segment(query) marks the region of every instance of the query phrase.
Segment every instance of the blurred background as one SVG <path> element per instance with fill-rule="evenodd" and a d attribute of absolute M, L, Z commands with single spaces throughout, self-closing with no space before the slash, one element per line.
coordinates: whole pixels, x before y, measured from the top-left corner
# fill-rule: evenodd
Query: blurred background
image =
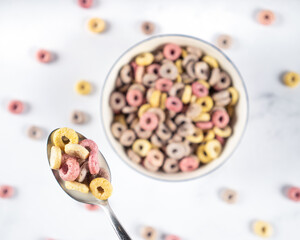
<path fill-rule="evenodd" d="M 277 0 L 228 1 L 178 0 L 166 1 L 156 0 L 149 1 L 133 0 L 97 0 L 90 9 L 81 9 L 76 0 L 26 1 L 9 0 L 0 2 L 0 147 L 1 151 L 0 168 L 0 185 L 7 184 L 15 187 L 15 196 L 10 199 L 0 199 L 0 239 L 6 240 L 25 239 L 45 239 L 49 238 L 65 240 L 98 239 L 117 239 L 101 209 L 92 212 L 70 198 L 61 190 L 53 177 L 48 165 L 46 153 L 46 136 L 55 128 L 65 126 L 74 128 L 97 142 L 101 151 L 108 161 L 112 172 L 114 192 L 110 200 L 112 207 L 133 239 L 140 239 L 139 228 L 145 225 L 152 226 L 162 233 L 179 235 L 183 240 L 194 239 L 238 239 L 251 240 L 260 239 L 251 230 L 252 222 L 259 219 L 269 222 L 273 227 L 274 233 L 271 239 L 299 239 L 300 213 L 299 203 L 291 201 L 282 193 L 285 186 L 300 186 L 300 87 L 294 89 L 286 87 L 282 82 L 282 74 L 288 71 L 300 72 L 300 41 L 299 22 L 300 2 L 296 0 L 283 1 Z M 143 21 L 152 21 L 156 28 L 154 34 L 178 33 L 196 36 L 214 44 L 219 34 L 227 34 L 233 38 L 232 47 L 225 52 L 241 72 L 249 94 L 250 112 L 248 127 L 240 145 L 229 161 L 224 166 L 208 176 L 188 182 L 176 183 L 162 182 L 145 177 L 128 167 L 114 152 L 105 137 L 100 119 L 100 96 L 105 77 L 113 63 L 127 48 L 148 37 L 142 33 L 140 27 Z M 93 17 L 99 17 L 106 21 L 108 28 L 103 34 L 92 34 L 87 27 L 87 21 Z M 14 115 L 8 112 L 7 105 L 12 98 L 22 100 L 30 107 L 23 115 Z M 264 26 L 258 23 L 255 15 L 264 8 L 274 12 L 277 20 L 270 26 Z M 74 90 L 75 83 L 82 79 L 89 81 L 94 85 L 93 94 L 81 97 Z M 220 200 L 219 193 L 223 187 L 236 190 L 239 198 L 236 204 L 230 205 Z M 91 120 L 83 125 L 75 125 L 70 122 L 70 115 L 73 110 L 82 110 L 89 114 Z M 37 61 L 35 54 L 41 47 L 56 54 L 56 60 L 49 64 L 42 64 Z M 33 140 L 27 137 L 26 131 L 32 124 L 44 128 L 45 136 L 40 140 Z"/>

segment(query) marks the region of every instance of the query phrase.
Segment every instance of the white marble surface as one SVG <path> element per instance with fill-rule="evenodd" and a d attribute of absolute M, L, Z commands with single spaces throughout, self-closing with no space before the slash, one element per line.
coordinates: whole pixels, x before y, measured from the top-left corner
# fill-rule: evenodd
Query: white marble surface
<path fill-rule="evenodd" d="M 296 0 L 282 1 L 277 0 L 227 1 L 180 0 L 166 1 L 155 0 L 149 1 L 116 1 L 100 0 L 95 8 L 87 10 L 78 7 L 75 0 L 58 0 L 46 1 L 30 0 L 22 1 L 9 0 L 0 2 L 0 74 L 1 78 L 0 97 L 0 146 L 1 151 L 0 166 L 0 184 L 11 184 L 17 188 L 17 196 L 10 200 L 0 199 L 0 239 L 6 240 L 25 239 L 43 239 L 50 237 L 63 240 L 100 239 L 117 239 L 102 211 L 90 212 L 64 194 L 52 177 L 46 159 L 45 140 L 35 141 L 26 138 L 26 128 L 32 124 L 40 125 L 48 132 L 57 127 L 66 125 L 77 129 L 98 142 L 101 150 L 108 160 L 112 171 L 114 190 L 110 203 L 133 239 L 139 239 L 138 227 L 145 224 L 151 225 L 164 232 L 177 234 L 185 240 L 192 239 L 235 239 L 252 240 L 260 239 L 251 233 L 250 225 L 253 220 L 262 219 L 271 223 L 274 227 L 273 239 L 299 239 L 300 213 L 299 204 L 289 201 L 282 195 L 281 190 L 285 185 L 300 185 L 300 124 L 300 88 L 290 89 L 282 85 L 279 79 L 283 71 L 294 70 L 300 73 L 300 45 L 299 20 L 300 2 Z M 247 85 L 250 101 L 250 116 L 248 128 L 240 146 L 230 160 L 221 168 L 205 178 L 183 183 L 173 183 L 161 182 L 147 178 L 132 170 L 116 156 L 105 138 L 101 126 L 99 109 L 100 91 L 109 68 L 121 53 L 136 42 L 145 38 L 140 32 L 139 26 L 142 20 L 151 20 L 157 24 L 157 33 L 180 33 L 193 35 L 214 43 L 217 34 L 226 33 L 234 37 L 234 47 L 226 52 L 240 70 Z M 274 11 L 278 19 L 275 25 L 268 27 L 260 26 L 254 19 L 255 12 L 261 8 L 268 8 Z M 86 21 L 93 16 L 104 18 L 109 24 L 108 32 L 100 35 L 94 35 L 86 30 Z M 21 99 L 30 105 L 29 113 L 19 116 L 10 115 L 6 110 L 7 101 L 13 98 Z M 39 47 L 53 50 L 58 55 L 58 60 L 49 65 L 42 65 L 35 60 L 34 53 Z M 94 94 L 86 97 L 76 95 L 73 89 L 74 83 L 81 78 L 91 81 L 96 87 Z M 78 127 L 69 123 L 69 114 L 74 109 L 86 110 L 91 116 L 90 124 Z M 238 203 L 230 206 L 219 200 L 218 193 L 222 187 L 229 187 L 237 190 L 240 196 Z"/>

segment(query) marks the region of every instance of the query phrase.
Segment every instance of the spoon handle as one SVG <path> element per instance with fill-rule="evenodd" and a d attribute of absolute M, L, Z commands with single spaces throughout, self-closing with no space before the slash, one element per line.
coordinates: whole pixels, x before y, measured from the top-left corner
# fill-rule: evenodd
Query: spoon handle
<path fill-rule="evenodd" d="M 117 218 L 110 206 L 108 202 L 105 203 L 107 204 L 102 205 L 101 203 L 101 206 L 106 214 L 109 218 L 110 222 L 114 229 L 117 235 L 120 240 L 131 240 L 131 239 Z"/>

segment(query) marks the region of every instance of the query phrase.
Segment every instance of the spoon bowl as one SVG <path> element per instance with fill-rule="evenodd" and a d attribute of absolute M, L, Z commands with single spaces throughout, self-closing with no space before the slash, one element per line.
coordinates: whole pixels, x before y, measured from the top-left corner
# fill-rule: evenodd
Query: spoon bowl
<path fill-rule="evenodd" d="M 77 191 L 66 189 L 64 182 L 59 175 L 59 171 L 51 169 L 54 176 L 56 180 L 60 186 L 70 197 L 79 202 L 87 204 L 100 205 L 108 217 L 116 233 L 120 239 L 125 240 L 129 240 L 131 239 L 116 217 L 109 204 L 107 200 L 102 200 L 98 199 L 90 192 L 86 194 Z M 99 166 L 107 171 L 109 178 L 108 180 L 111 182 L 111 173 L 108 164 L 103 156 L 99 150 L 98 158 Z M 53 133 L 59 129 L 54 129 L 50 134 L 47 141 L 47 155 L 49 166 L 50 168 L 50 155 L 52 146 L 54 146 L 52 139 Z M 79 142 L 87 138 L 81 134 L 76 132 L 79 138 Z"/>

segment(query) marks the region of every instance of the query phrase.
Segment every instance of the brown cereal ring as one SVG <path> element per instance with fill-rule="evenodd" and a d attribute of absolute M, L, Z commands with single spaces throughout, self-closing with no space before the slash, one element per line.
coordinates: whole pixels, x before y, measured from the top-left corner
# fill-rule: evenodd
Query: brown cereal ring
<path fill-rule="evenodd" d="M 84 161 L 86 162 L 83 162 L 80 168 L 80 173 L 76 180 L 77 181 L 81 183 L 86 179 L 88 172 L 88 161 Z"/>
<path fill-rule="evenodd" d="M 173 62 L 168 62 L 166 63 L 165 63 L 160 67 L 159 74 L 161 77 L 166 78 L 171 80 L 175 80 L 176 79 L 178 74 L 178 70 L 176 66 Z"/>
<path fill-rule="evenodd" d="M 159 77 L 155 74 L 151 73 L 147 73 L 143 76 L 142 83 L 147 87 L 153 87 L 153 88 L 155 87 L 155 83 L 158 78 Z"/>
<path fill-rule="evenodd" d="M 219 68 L 213 68 L 211 72 L 211 73 L 210 77 L 208 81 L 209 85 L 213 86 L 218 83 L 219 79 L 220 79 L 220 75 L 221 71 Z"/>
<path fill-rule="evenodd" d="M 142 160 L 140 156 L 133 151 L 132 149 L 128 149 L 127 152 L 128 157 L 134 162 L 139 164 L 140 162 L 141 164 L 141 160 Z"/>
<path fill-rule="evenodd" d="M 209 76 L 210 72 L 210 69 L 207 63 L 202 61 L 198 62 L 196 62 L 194 66 L 194 72 L 196 77 L 202 80 L 207 80 Z"/>
<path fill-rule="evenodd" d="M 134 120 L 136 118 L 136 114 L 134 113 L 130 113 L 126 118 L 126 122 L 127 124 L 131 124 Z"/>
<path fill-rule="evenodd" d="M 175 121 L 174 121 L 176 125 L 180 126 L 186 123 L 190 123 L 192 122 L 191 119 L 183 114 L 180 114 L 176 116 Z"/>
<path fill-rule="evenodd" d="M 172 132 L 168 129 L 164 123 L 160 123 L 158 126 L 157 130 L 156 131 L 157 136 L 161 138 L 164 141 L 166 141 L 171 138 L 172 134 Z"/>
<path fill-rule="evenodd" d="M 124 94 L 123 94 L 119 92 L 113 92 L 110 97 L 110 104 L 111 108 L 115 111 L 120 111 L 126 104 L 126 102 Z"/>
<path fill-rule="evenodd" d="M 191 81 L 190 79 L 194 80 L 196 76 L 195 73 L 194 69 L 195 63 L 195 61 L 189 61 L 186 66 L 185 68 L 186 72 L 189 77 L 189 79 L 188 77 L 189 81 Z M 185 79 L 187 78 L 182 78 Z"/>
<path fill-rule="evenodd" d="M 120 139 L 120 143 L 124 146 L 128 147 L 132 145 L 136 138 L 136 136 L 133 130 L 132 129 L 128 129 L 126 130 L 121 134 Z"/>
<path fill-rule="evenodd" d="M 131 87 L 128 88 L 128 92 L 130 90 L 138 90 L 142 92 L 144 94 L 146 90 L 144 86 L 142 84 L 136 83 L 129 86 Z"/>
<path fill-rule="evenodd" d="M 75 110 L 75 112 L 74 110 L 71 114 L 71 122 L 75 124 L 84 124 L 82 123 L 86 122 L 87 118 L 85 113 L 84 112 Z"/>
<path fill-rule="evenodd" d="M 194 118 L 198 116 L 201 112 L 202 109 L 200 105 L 196 103 L 191 103 L 193 104 L 190 104 L 186 112 L 186 116 L 189 118 Z"/>
<path fill-rule="evenodd" d="M 228 35 L 220 35 L 217 40 L 217 44 L 219 48 L 225 49 L 229 49 L 231 47 L 232 43 L 232 38 Z"/>
<path fill-rule="evenodd" d="M 215 106 L 219 107 L 223 107 L 228 105 L 231 101 L 232 100 L 228 97 L 229 98 L 226 98 L 219 100 L 215 102 Z"/>
<path fill-rule="evenodd" d="M 229 75 L 227 75 L 229 74 L 228 73 L 224 72 L 224 71 L 220 73 L 219 77 L 219 81 L 213 86 L 215 89 L 219 91 L 227 88 L 231 85 L 231 79 Z"/>
<path fill-rule="evenodd" d="M 121 87 L 123 85 L 120 77 L 117 77 L 115 85 L 116 89 L 117 88 Z"/>
<path fill-rule="evenodd" d="M 119 92 L 124 93 L 128 91 L 130 85 L 128 84 L 126 85 L 122 85 L 118 90 Z"/>
<path fill-rule="evenodd" d="M 156 172 L 159 168 L 159 167 L 152 165 L 150 161 L 145 159 L 144 158 L 143 164 L 146 169 L 152 172 Z"/>
<path fill-rule="evenodd" d="M 154 145 L 154 146 L 159 148 L 163 147 L 165 143 L 160 137 L 155 134 L 154 133 L 151 137 L 150 142 L 151 140 L 152 145 Z"/>
<path fill-rule="evenodd" d="M 186 123 L 182 124 L 179 128 L 178 127 L 177 134 L 183 137 L 190 136 L 188 135 L 193 135 L 195 131 L 195 126 L 191 123 Z"/>
<path fill-rule="evenodd" d="M 32 127 L 28 128 L 27 133 L 28 137 L 32 139 L 36 139 L 37 140 L 43 138 L 44 134 L 44 132 L 41 128 L 34 126 L 30 126 Z"/>
<path fill-rule="evenodd" d="M 126 114 L 135 113 L 137 112 L 138 108 L 134 106 L 126 106 L 122 109 L 122 113 Z"/>
<path fill-rule="evenodd" d="M 160 123 L 166 122 L 165 121 L 166 116 L 164 111 L 162 109 L 158 108 L 151 108 L 146 111 L 149 112 L 156 114 L 158 118 Z"/>
<path fill-rule="evenodd" d="M 236 191 L 230 189 L 226 189 L 222 191 L 221 196 L 222 200 L 230 204 L 232 204 L 236 202 L 237 200 L 237 195 Z"/>
<path fill-rule="evenodd" d="M 143 66 L 139 66 L 136 68 L 135 75 L 135 82 L 138 83 L 142 83 L 143 75 L 144 77 L 145 68 Z"/>
<path fill-rule="evenodd" d="M 148 21 L 146 21 L 142 23 L 141 28 L 141 29 L 144 34 L 149 35 L 153 33 L 155 29 L 155 25 L 152 23 Z"/>
<path fill-rule="evenodd" d="M 181 98 L 182 92 L 183 94 L 184 86 L 186 86 L 182 83 L 174 83 L 170 90 L 169 91 L 169 95 L 172 96 L 176 96 L 180 98 Z"/>
<path fill-rule="evenodd" d="M 187 52 L 190 54 L 197 56 L 199 58 L 201 58 L 203 54 L 202 50 L 198 48 L 189 46 L 187 48 Z"/>
<path fill-rule="evenodd" d="M 120 76 L 121 80 L 124 84 L 129 84 L 133 80 L 133 76 L 131 66 L 128 64 L 127 64 L 123 66 L 120 72 Z"/>
<path fill-rule="evenodd" d="M 230 96 L 230 94 L 228 90 L 223 90 L 218 92 L 217 92 L 212 95 L 213 100 L 216 101 L 221 100 L 227 98 L 231 97 Z"/>
<path fill-rule="evenodd" d="M 198 61 L 198 57 L 197 56 L 193 54 L 190 54 L 185 57 L 184 58 L 182 62 L 182 66 L 186 68 L 187 64 L 191 61 L 195 62 Z"/>
<path fill-rule="evenodd" d="M 173 132 L 176 131 L 177 127 L 175 123 L 169 118 L 167 118 L 166 123 L 167 127 Z"/>
<path fill-rule="evenodd" d="M 156 62 L 160 62 L 164 59 L 164 55 L 163 55 L 162 51 L 158 51 L 155 55 L 154 53 L 154 61 Z"/>
<path fill-rule="evenodd" d="M 152 131 L 148 130 L 146 130 L 142 129 L 139 122 L 133 127 L 133 128 L 135 132 L 138 137 L 139 138 L 143 139 L 147 139 L 152 135 Z"/>
<path fill-rule="evenodd" d="M 182 158 L 182 156 L 183 158 L 186 152 L 186 150 L 183 144 L 182 143 L 178 143 L 174 142 L 169 144 L 166 146 L 166 153 L 169 157 L 177 160 Z"/>
<path fill-rule="evenodd" d="M 178 161 L 174 159 L 168 158 L 164 161 L 163 168 L 162 168 L 164 172 L 169 173 L 175 173 L 179 171 L 179 168 Z"/>
<path fill-rule="evenodd" d="M 148 153 L 145 159 L 145 161 L 149 161 L 151 164 L 152 165 L 157 167 L 161 167 L 163 163 L 164 157 L 163 153 L 160 150 L 156 149 L 151 149 Z"/>
<path fill-rule="evenodd" d="M 111 127 L 111 130 L 114 137 L 118 139 L 127 128 L 125 125 L 119 122 L 114 122 Z"/>

